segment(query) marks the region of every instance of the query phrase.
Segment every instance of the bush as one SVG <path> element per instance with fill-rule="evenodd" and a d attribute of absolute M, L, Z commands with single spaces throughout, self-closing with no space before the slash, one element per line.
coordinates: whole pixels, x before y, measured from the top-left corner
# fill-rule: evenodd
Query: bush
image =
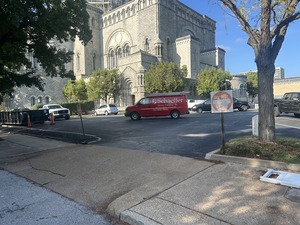
<path fill-rule="evenodd" d="M 78 114 L 77 109 L 78 102 L 74 102 L 68 103 L 70 102 L 67 102 L 63 103 L 48 103 L 51 104 L 59 104 L 64 107 L 69 109 L 71 115 L 76 115 Z M 80 102 L 81 106 L 82 114 L 88 114 L 88 112 L 94 110 L 95 108 L 94 101 L 82 101 L 84 102 Z M 37 110 L 43 107 L 44 104 L 37 104 L 32 107 L 33 110 Z"/>
<path fill-rule="evenodd" d="M 94 101 L 82 101 L 84 102 L 80 102 L 81 106 L 82 114 L 88 114 L 88 112 L 94 110 L 95 107 L 94 102 Z M 72 115 L 76 115 L 78 114 L 77 109 L 78 102 L 73 102 L 69 103 L 61 103 L 62 106 L 69 109 L 71 114 Z"/>
<path fill-rule="evenodd" d="M 43 107 L 44 104 L 37 104 L 32 106 L 32 110 L 38 110 Z"/>

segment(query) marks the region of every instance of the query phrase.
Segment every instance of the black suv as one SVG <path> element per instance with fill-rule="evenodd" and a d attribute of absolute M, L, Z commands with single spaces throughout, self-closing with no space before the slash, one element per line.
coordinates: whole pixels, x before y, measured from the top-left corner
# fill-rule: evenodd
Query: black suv
<path fill-rule="evenodd" d="M 201 113 L 204 111 L 211 111 L 211 101 L 212 100 L 208 99 L 203 102 L 204 103 L 197 104 L 192 107 L 192 111 L 198 112 Z M 233 98 L 233 109 L 238 109 L 240 111 L 247 111 L 250 107 L 249 103 L 246 101 L 242 101 L 235 98 Z"/>

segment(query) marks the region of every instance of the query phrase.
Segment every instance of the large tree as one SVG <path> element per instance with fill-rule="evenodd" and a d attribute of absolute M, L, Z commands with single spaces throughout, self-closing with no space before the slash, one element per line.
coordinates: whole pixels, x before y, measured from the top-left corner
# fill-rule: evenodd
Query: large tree
<path fill-rule="evenodd" d="M 73 72 L 65 70 L 65 63 L 71 61 L 73 53 L 60 47 L 63 42 L 74 41 L 76 36 L 86 45 L 92 36 L 89 26 L 89 16 L 86 10 L 86 0 L 66 0 L 62 1 L 52 0 L 0 0 L 0 94 L 0 98 L 7 94 L 13 94 L 14 87 L 27 86 L 36 86 L 43 91 L 43 82 L 40 75 L 32 65 L 28 56 L 31 56 L 41 65 L 48 76 L 73 77 Z"/>
<path fill-rule="evenodd" d="M 255 56 L 255 62 L 257 66 L 258 74 L 258 91 L 259 113 L 259 139 L 264 142 L 271 142 L 275 140 L 275 128 L 274 107 L 273 103 L 274 99 L 273 92 L 273 85 L 275 69 L 275 62 L 283 43 L 290 23 L 300 18 L 299 5 L 300 0 L 221 0 L 217 0 L 220 2 L 235 15 L 242 27 L 242 30 L 246 32 L 248 36 L 248 44 L 253 48 Z"/>
<path fill-rule="evenodd" d="M 102 70 L 99 69 L 94 71 L 93 72 L 87 86 L 88 96 L 90 100 L 95 100 L 102 99 L 106 101 L 107 102 L 108 101 L 108 97 L 113 97 L 114 101 L 120 90 L 120 75 L 119 75 L 117 70 L 116 69 L 112 70 L 106 70 L 108 69 Z"/>
<path fill-rule="evenodd" d="M 197 93 L 205 97 L 210 97 L 210 92 L 215 91 L 229 89 L 231 89 L 231 85 L 230 81 L 232 77 L 228 71 L 225 71 L 220 68 L 219 69 L 213 68 L 209 69 L 207 69 L 200 72 L 198 76 L 197 83 Z"/>
<path fill-rule="evenodd" d="M 149 93 L 157 93 L 170 92 L 183 91 L 185 87 L 186 82 L 187 70 L 186 66 L 183 66 L 181 69 L 177 64 L 168 62 L 161 62 L 159 63 L 151 66 L 149 70 L 146 72 L 145 77 L 145 91 Z"/>
<path fill-rule="evenodd" d="M 250 72 L 246 74 L 247 76 L 247 91 L 249 95 L 249 97 L 253 100 L 258 94 L 258 79 L 257 72 Z"/>
<path fill-rule="evenodd" d="M 88 99 L 87 88 L 85 81 L 82 79 L 74 81 L 71 80 L 64 86 L 63 91 L 62 90 L 64 96 L 69 102 L 71 101 L 75 102 L 74 101 L 82 100 L 80 101 L 86 100 Z"/>

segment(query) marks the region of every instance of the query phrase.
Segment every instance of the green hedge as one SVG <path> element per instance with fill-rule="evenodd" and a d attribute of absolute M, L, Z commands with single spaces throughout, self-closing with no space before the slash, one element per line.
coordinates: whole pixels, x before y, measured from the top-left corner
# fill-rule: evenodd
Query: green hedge
<path fill-rule="evenodd" d="M 82 113 L 84 114 L 88 114 L 88 112 L 94 110 L 95 108 L 94 101 L 82 101 L 84 102 L 80 102 L 81 106 Z M 79 114 L 77 112 L 77 107 L 78 103 L 77 102 L 74 102 L 70 103 L 61 103 L 62 106 L 69 109 L 71 114 L 71 115 L 75 115 Z"/>
<path fill-rule="evenodd" d="M 32 106 L 32 110 L 37 110 L 43 107 L 44 104 L 36 104 Z"/>
<path fill-rule="evenodd" d="M 94 101 L 82 101 L 84 102 L 80 102 L 81 106 L 81 109 L 83 114 L 87 114 L 95 109 L 95 106 Z M 77 106 L 78 102 L 73 102 L 69 103 L 65 102 L 66 103 L 56 103 L 62 105 L 64 107 L 69 109 L 72 116 L 73 115 L 77 115 Z M 33 110 L 36 110 L 43 107 L 44 104 L 37 104 L 32 107 Z M 53 104 L 55 104 L 54 102 Z"/>

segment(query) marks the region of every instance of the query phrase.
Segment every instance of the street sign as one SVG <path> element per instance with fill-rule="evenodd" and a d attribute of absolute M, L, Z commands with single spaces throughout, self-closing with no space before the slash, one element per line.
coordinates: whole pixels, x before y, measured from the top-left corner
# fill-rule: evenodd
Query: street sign
<path fill-rule="evenodd" d="M 233 112 L 233 105 L 232 90 L 228 90 L 224 91 L 219 91 L 211 92 L 211 112 L 214 113 L 220 113 L 229 112 Z"/>
<path fill-rule="evenodd" d="M 77 108 L 77 114 L 81 117 L 82 116 L 82 112 L 81 105 L 78 101 Z"/>

